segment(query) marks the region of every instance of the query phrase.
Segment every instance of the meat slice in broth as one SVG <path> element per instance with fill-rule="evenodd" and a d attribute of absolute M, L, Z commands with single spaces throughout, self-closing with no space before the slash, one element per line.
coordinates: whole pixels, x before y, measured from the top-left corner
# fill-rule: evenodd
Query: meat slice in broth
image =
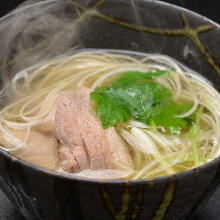
<path fill-rule="evenodd" d="M 61 147 L 60 152 L 60 153 L 62 157 L 62 161 L 63 169 L 68 171 L 71 172 L 78 172 L 81 170 L 88 168 L 88 159 L 84 149 L 80 146 L 72 147 L 68 147 L 64 145 L 64 146 Z"/>
<path fill-rule="evenodd" d="M 118 134 L 117 133 L 114 127 L 112 127 L 105 130 L 106 135 L 109 142 L 109 146 L 113 156 L 116 168 L 125 169 L 132 169 L 133 167 L 133 162 L 131 157 L 125 144 Z"/>
<path fill-rule="evenodd" d="M 106 159 L 111 156 L 108 146 L 108 142 L 104 132 L 100 125 L 93 115 L 88 111 L 84 99 L 80 98 L 75 94 L 71 92 L 67 92 L 62 94 L 58 103 L 55 117 L 56 131 L 58 137 L 63 147 L 67 148 L 68 147 L 71 153 L 73 158 L 77 161 L 78 169 L 76 166 L 75 170 L 81 171 L 82 169 L 80 165 L 82 160 L 82 156 L 76 155 L 75 152 L 77 146 L 80 146 L 85 152 L 88 156 L 88 160 L 85 168 L 98 169 L 105 169 L 108 167 L 112 167 L 108 164 L 111 159 Z M 64 152 L 61 148 L 61 156 L 63 160 L 67 156 L 63 154 L 66 150 Z M 66 166 L 62 167 L 67 171 Z M 68 160 L 63 163 L 67 164 Z"/>
<path fill-rule="evenodd" d="M 70 172 L 78 172 L 83 169 L 89 168 L 89 161 L 87 157 L 87 153 L 84 142 L 82 137 L 82 133 L 79 120 L 80 116 L 80 100 L 74 93 L 70 92 L 66 92 L 61 95 L 58 103 L 56 112 L 55 117 L 55 122 L 56 132 L 57 136 L 61 143 L 61 148 L 60 152 L 63 165 L 63 169 Z"/>
<path fill-rule="evenodd" d="M 114 128 L 104 130 L 101 125 L 92 112 L 89 97 L 90 90 L 84 87 L 82 87 L 77 93 L 67 92 L 61 94 L 57 105 L 57 109 L 55 117 L 55 124 L 57 137 L 61 143 L 61 147 L 60 151 L 62 160 L 63 169 L 68 172 L 79 172 L 86 169 L 96 170 L 111 169 L 122 169 L 119 165 L 121 163 L 128 168 L 133 168 L 132 160 L 125 146 L 120 138 Z"/>

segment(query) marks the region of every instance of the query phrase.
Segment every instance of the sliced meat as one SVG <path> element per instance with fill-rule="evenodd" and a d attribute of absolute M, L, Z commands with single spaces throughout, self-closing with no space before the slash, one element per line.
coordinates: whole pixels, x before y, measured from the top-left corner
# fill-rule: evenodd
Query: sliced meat
<path fill-rule="evenodd" d="M 82 169 L 89 168 L 89 160 L 83 139 L 79 121 L 80 115 L 80 110 L 79 108 L 80 104 L 80 100 L 74 93 L 70 92 L 65 93 L 61 94 L 59 101 L 57 105 L 57 108 L 55 116 L 55 120 L 56 134 L 62 145 L 60 152 L 64 170 L 71 172 L 78 172 Z M 82 157 L 78 155 L 86 155 L 86 157 Z M 81 154 L 79 154 L 79 147 Z"/>
<path fill-rule="evenodd" d="M 114 127 L 112 127 L 103 131 L 105 132 L 108 142 L 109 142 L 109 148 L 112 154 L 113 162 L 114 163 L 113 167 L 119 169 L 133 169 L 134 167 L 132 159 L 125 144 L 118 134 L 117 133 Z M 81 87 L 77 93 L 81 99 L 85 102 L 88 109 L 91 109 L 90 94 L 92 91 L 92 89 L 89 89 L 85 87 Z M 98 120 L 99 122 L 99 119 L 95 119 Z M 101 124 L 100 121 L 99 124 Z"/>
<path fill-rule="evenodd" d="M 89 108 L 91 104 L 90 99 L 90 93 L 94 90 L 90 89 L 89 89 L 85 87 L 81 87 L 77 92 L 78 97 L 83 100 L 81 101 L 85 104 L 87 105 L 85 106 L 84 107 L 88 109 Z"/>
<path fill-rule="evenodd" d="M 82 147 L 78 146 L 74 147 L 67 147 L 63 146 L 60 151 L 62 161 L 63 168 L 64 170 L 68 170 L 70 172 L 78 172 L 81 170 L 87 169 L 88 167 L 88 160 L 87 155 Z"/>
<path fill-rule="evenodd" d="M 79 146 L 84 146 L 84 142 L 82 138 L 82 135 L 79 122 L 78 123 L 78 119 L 80 116 L 80 108 L 79 110 L 80 101 L 76 95 L 71 92 L 66 92 L 61 95 L 59 101 L 57 105 L 57 108 L 55 116 L 55 122 L 56 132 L 57 136 L 61 142 L 62 145 L 70 147 Z"/>
<path fill-rule="evenodd" d="M 117 133 L 114 127 L 112 127 L 110 128 L 105 130 L 108 141 L 109 141 L 110 149 L 112 153 L 114 160 L 115 165 L 117 168 L 124 169 L 133 169 L 134 167 L 132 159 L 124 142 L 123 141 Z"/>
<path fill-rule="evenodd" d="M 90 90 L 82 86 L 77 93 L 70 92 L 66 92 L 61 95 L 58 102 L 55 118 L 56 134 L 62 145 L 60 152 L 63 162 L 63 169 L 68 172 L 78 172 L 87 169 L 98 170 L 119 168 L 118 164 L 122 163 L 123 160 L 127 160 L 127 162 L 123 162 L 124 165 L 132 169 L 132 161 L 130 156 L 126 149 L 126 147 L 116 132 L 114 128 L 106 130 L 103 129 L 100 122 L 95 117 L 91 110 L 91 105 L 89 97 Z"/>
<path fill-rule="evenodd" d="M 72 92 L 66 92 L 61 95 L 58 103 L 55 117 L 56 131 L 58 137 L 62 145 L 66 147 L 74 148 L 69 151 L 72 152 L 72 157 L 74 157 L 78 164 L 78 171 L 82 170 L 81 167 L 81 157 L 75 157 L 75 146 L 80 146 L 85 152 L 88 156 L 87 168 L 96 169 L 106 169 L 107 167 L 111 167 L 109 164 L 111 153 L 109 150 L 107 138 L 106 137 L 104 131 L 101 126 L 92 114 L 88 111 L 88 107 L 87 102 L 85 98 L 81 98 Z M 66 159 L 66 155 L 62 155 L 63 151 L 61 150 L 61 157 Z M 64 164 L 68 163 L 65 160 Z M 77 168 L 74 169 L 77 170 Z"/>
<path fill-rule="evenodd" d="M 78 172 L 78 167 L 76 159 L 70 150 L 69 147 L 62 146 L 61 150 L 60 148 L 60 153 L 62 162 L 62 166 L 64 170 L 71 172 Z"/>
<path fill-rule="evenodd" d="M 90 160 L 90 169 L 100 170 L 103 169 L 109 169 L 114 168 L 112 155 L 109 147 L 109 143 L 105 134 L 105 132 L 98 121 L 95 118 L 92 114 L 88 112 L 84 112 L 82 115 L 81 121 L 82 129 L 82 136 L 84 140 L 86 147 Z"/>

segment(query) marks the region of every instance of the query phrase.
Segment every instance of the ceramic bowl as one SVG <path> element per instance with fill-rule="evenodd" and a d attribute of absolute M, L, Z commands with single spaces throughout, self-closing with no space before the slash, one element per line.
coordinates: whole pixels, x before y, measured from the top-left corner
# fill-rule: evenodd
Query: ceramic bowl
<path fill-rule="evenodd" d="M 77 48 L 117 49 L 148 53 L 158 53 L 170 56 L 207 78 L 218 91 L 220 87 L 220 27 L 208 19 L 188 10 L 158 1 L 136 0 L 134 5 L 131 1 L 121 0 L 73 1 L 49 0 L 25 5 L 0 20 L 0 26 L 1 66 L 0 71 L 3 82 L 6 76 L 11 77 L 18 71 L 43 60 L 52 58 Z M 0 150 L 0 187 L 7 197 L 15 206 L 19 212 L 29 220 L 67 220 L 71 219 L 82 220 L 160 220 L 164 219 L 168 220 L 189 219 L 194 215 L 205 205 L 220 183 L 220 158 L 195 169 L 173 175 L 152 179 L 133 181 L 100 181 L 73 177 L 60 174 L 39 168 L 18 159 L 3 150 Z M 42 12 L 49 12 L 55 22 L 49 22 L 45 19 L 36 25 L 35 20 L 43 16 Z M 59 21 L 74 21 L 78 19 L 76 32 L 67 22 L 67 27 L 60 25 Z M 36 27 L 35 32 L 27 36 L 27 25 L 34 23 Z M 45 50 L 44 56 L 32 59 L 38 50 Z M 44 33 L 46 37 L 43 37 L 38 33 Z M 70 39 L 70 43 L 66 44 L 66 39 Z M 79 15 L 84 17 L 79 20 Z M 22 48 L 22 52 L 18 49 Z"/>

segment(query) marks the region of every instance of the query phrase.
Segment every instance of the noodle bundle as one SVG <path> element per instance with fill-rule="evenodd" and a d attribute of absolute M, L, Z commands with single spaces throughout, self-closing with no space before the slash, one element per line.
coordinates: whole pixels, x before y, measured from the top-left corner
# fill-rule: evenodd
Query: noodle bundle
<path fill-rule="evenodd" d="M 6 96 L 9 100 L 2 108 L 0 114 L 0 144 L 3 149 L 26 161 L 38 166 L 60 172 L 67 172 L 62 169 L 62 158 L 59 152 L 63 141 L 57 137 L 55 130 L 58 126 L 54 124 L 54 117 L 58 115 L 56 111 L 60 97 L 66 92 L 76 92 L 88 87 L 92 101 L 92 95 L 99 88 L 109 88 L 116 78 L 127 72 L 135 74 L 143 73 L 168 72 L 158 77 L 153 77 L 149 85 L 158 85 L 170 92 L 173 98 L 173 102 L 185 103 L 191 107 L 180 114 L 175 115 L 174 119 L 186 120 L 189 126 L 175 132 L 169 132 L 163 124 L 137 120 L 133 116 L 114 124 L 113 128 L 126 148 L 125 152 L 132 159 L 132 164 L 121 160 L 114 161 L 121 173 L 115 175 L 115 169 L 108 169 L 112 178 L 139 179 L 155 177 L 182 172 L 202 165 L 214 159 L 220 155 L 220 95 L 207 80 L 181 65 L 176 61 L 166 56 L 150 54 L 138 54 L 126 51 L 84 50 L 77 53 L 65 55 L 17 73 L 10 85 L 2 91 L 2 101 Z M 89 111 L 101 125 L 102 119 L 97 112 L 98 103 L 90 101 Z M 70 175 L 90 176 L 94 178 L 101 178 L 98 169 L 90 174 L 80 168 L 80 172 L 69 172 Z M 110 128 L 102 130 L 107 132 Z M 115 150 L 111 150 L 113 156 Z M 121 91 L 120 88 L 114 91 Z"/>

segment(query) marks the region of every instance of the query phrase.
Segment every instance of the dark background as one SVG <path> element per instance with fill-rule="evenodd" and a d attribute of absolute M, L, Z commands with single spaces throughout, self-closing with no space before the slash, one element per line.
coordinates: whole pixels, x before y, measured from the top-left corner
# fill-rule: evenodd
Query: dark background
<path fill-rule="evenodd" d="M 209 18 L 210 18 L 218 23 L 220 23 L 220 10 L 219 12 L 220 6 L 220 1 L 218 0 L 164 0 L 165 2 L 169 2 L 190 9 L 199 13 Z M 220 218 L 220 187 L 218 190 L 210 200 L 206 207 L 201 210 L 198 214 L 198 215 L 193 218 L 193 220 L 219 220 Z M 24 218 L 20 216 L 17 212 L 13 207 L 13 206 L 5 197 L 0 190 L 0 220 L 24 220 Z M 0 17 L 4 16 L 4 15 L 15 7 L 25 1 L 21 0 L 1 0 L 0 3 Z"/>
<path fill-rule="evenodd" d="M 0 17 L 1 17 L 6 14 L 6 13 L 10 11 L 15 7 L 25 1 L 23 0 L 0 0 Z"/>

